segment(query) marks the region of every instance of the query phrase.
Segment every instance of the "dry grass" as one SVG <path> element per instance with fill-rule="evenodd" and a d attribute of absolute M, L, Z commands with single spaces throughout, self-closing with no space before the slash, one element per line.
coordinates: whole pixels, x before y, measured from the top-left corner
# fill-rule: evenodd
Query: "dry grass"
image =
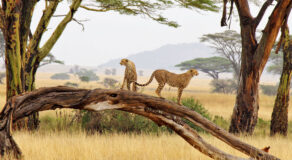
<path fill-rule="evenodd" d="M 206 160 L 210 159 L 191 147 L 190 145 L 177 135 L 163 135 L 159 136 L 147 135 L 126 135 L 122 134 L 104 135 L 95 134 L 89 136 L 82 132 L 77 134 L 59 133 L 48 133 L 44 134 L 36 133 L 21 132 L 15 134 L 15 138 L 22 150 L 26 160 L 37 160 L 41 159 L 46 160 L 121 160 L 147 160 L 151 159 L 160 160 L 188 160 L 192 159 L 199 160 Z M 274 138 L 266 137 L 249 137 L 240 139 L 259 148 L 262 148 L 266 146 L 271 146 L 270 153 L 284 160 L 287 160 L 292 157 L 291 148 L 292 150 L 291 137 L 287 139 L 279 137 Z M 203 135 L 206 141 L 228 153 L 243 157 L 243 154 L 233 149 L 211 136 Z"/>
<path fill-rule="evenodd" d="M 91 160 L 111 160 L 115 159 L 124 160 L 141 160 L 145 159 L 168 160 L 187 159 L 205 160 L 210 159 L 194 149 L 177 135 L 163 135 L 159 136 L 147 135 L 120 135 L 116 134 L 112 135 L 87 135 L 82 132 L 71 134 L 64 132 L 49 133 L 45 132 L 27 133 L 29 132 L 16 132 L 14 136 L 17 142 L 21 148 L 27 160 L 41 159 L 56 160 L 81 160 L 86 159 Z M 229 120 L 232 113 L 235 99 L 235 95 L 216 94 L 210 92 L 211 88 L 209 84 L 210 80 L 193 78 L 190 84 L 185 90 L 183 94 L 183 98 L 188 97 L 192 97 L 200 101 L 207 110 L 213 115 L 220 115 Z M 275 155 L 280 158 L 286 160 L 290 159 L 292 155 L 290 151 L 292 148 L 292 138 L 290 134 L 288 138 L 274 137 L 275 138 L 265 137 L 255 137 L 241 138 L 242 140 L 259 148 L 266 146 L 271 146 L 271 154 Z M 268 96 L 260 95 L 260 106 L 259 117 L 270 121 L 274 101 L 274 97 Z M 53 74 L 41 74 L 37 74 L 36 88 L 52 86 L 63 85 L 69 80 L 50 80 L 49 77 Z M 202 135 L 209 143 L 213 144 L 228 153 L 243 156 L 242 154 L 229 147 L 223 143 L 212 137 L 207 135 Z M 86 82 L 80 82 L 77 78 L 72 76 L 70 82 L 78 83 L 81 88 L 100 88 L 104 87 L 100 83 L 94 82 L 84 83 Z M 166 86 L 162 93 L 163 97 L 177 97 L 177 89 Z M 155 95 L 154 92 L 157 86 L 155 81 L 149 86 L 139 90 L 146 94 Z M 0 106 L 2 107 L 5 102 L 5 86 L 0 84 Z M 41 116 L 48 115 L 55 116 L 55 111 L 41 112 Z M 138 81 L 142 83 L 147 81 L 149 77 L 141 77 Z M 113 77 L 122 83 L 122 76 Z M 289 119 L 292 118 L 291 110 L 289 110 Z M 101 76 L 102 80 L 105 76 Z"/>

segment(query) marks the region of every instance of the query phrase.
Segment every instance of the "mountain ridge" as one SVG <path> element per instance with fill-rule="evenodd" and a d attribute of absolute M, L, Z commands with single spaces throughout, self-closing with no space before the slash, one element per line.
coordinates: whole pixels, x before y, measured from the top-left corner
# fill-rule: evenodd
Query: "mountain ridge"
<path fill-rule="evenodd" d="M 214 49 L 205 45 L 201 43 L 183 43 L 179 44 L 169 44 L 165 45 L 153 50 L 150 50 L 141 52 L 124 57 L 134 62 L 136 66 L 136 68 L 145 69 L 162 69 L 177 70 L 178 68 L 173 66 L 184 61 L 200 57 L 209 57 L 213 55 L 212 53 L 214 53 Z M 119 63 L 121 58 L 117 58 L 109 61 L 105 63 L 98 66 L 98 68 L 115 68 L 120 67 Z"/>

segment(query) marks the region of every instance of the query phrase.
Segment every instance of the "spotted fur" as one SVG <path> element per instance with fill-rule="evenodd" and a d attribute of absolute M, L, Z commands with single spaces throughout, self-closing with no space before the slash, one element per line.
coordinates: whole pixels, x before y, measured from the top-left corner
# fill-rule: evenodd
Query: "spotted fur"
<path fill-rule="evenodd" d="M 136 93 L 137 88 L 134 82 L 137 81 L 137 76 L 135 64 L 131 61 L 127 59 L 123 59 L 120 61 L 120 65 L 124 65 L 126 67 L 125 69 L 124 78 L 121 88 L 122 90 L 127 83 L 127 89 L 130 90 L 131 90 L 130 88 L 131 82 L 132 84 L 132 91 L 135 91 Z"/>
<path fill-rule="evenodd" d="M 160 97 L 162 98 L 161 93 L 161 91 L 165 85 L 166 84 L 167 84 L 173 87 L 177 87 L 178 89 L 178 101 L 177 99 L 178 104 L 181 104 L 180 99 L 181 101 L 181 96 L 184 88 L 186 88 L 190 81 L 193 76 L 197 76 L 198 75 L 198 71 L 194 69 L 191 69 L 186 72 L 181 74 L 177 74 L 170 72 L 166 70 L 155 70 L 152 74 L 148 82 L 144 84 L 140 84 L 136 82 L 135 83 L 136 85 L 141 86 L 145 86 L 149 85 L 152 81 L 154 77 L 158 83 L 159 84 L 157 89 L 156 90 L 156 94 Z"/>

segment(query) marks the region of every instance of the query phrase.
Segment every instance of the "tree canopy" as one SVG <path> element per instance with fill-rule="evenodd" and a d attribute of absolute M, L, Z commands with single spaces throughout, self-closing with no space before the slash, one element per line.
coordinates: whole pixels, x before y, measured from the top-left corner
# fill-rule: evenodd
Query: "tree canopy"
<path fill-rule="evenodd" d="M 181 64 L 176 65 L 176 67 L 180 67 L 181 71 L 182 70 L 196 69 L 208 74 L 210 76 L 214 79 L 219 79 L 219 73 L 230 72 L 231 72 L 231 65 L 230 61 L 225 58 L 214 56 L 216 57 L 202 58 L 198 58 L 180 63 Z"/>
<path fill-rule="evenodd" d="M 231 64 L 234 74 L 237 80 L 239 75 L 240 70 L 241 56 L 241 51 L 242 47 L 241 40 L 241 35 L 235 31 L 233 30 L 226 30 L 226 31 L 219 33 L 210 34 L 206 34 L 201 37 L 201 42 L 206 42 L 210 44 L 216 50 L 215 54 L 217 54 L 222 57 L 226 58 Z"/>
<path fill-rule="evenodd" d="M 219 8 L 216 5 L 216 0 L 186 0 L 188 1 L 180 0 L 158 0 L 154 1 L 138 0 L 98 0 L 91 2 L 87 2 L 81 5 L 81 8 L 92 11 L 101 12 L 113 11 L 117 12 L 121 14 L 130 15 L 143 15 L 149 18 L 162 24 L 165 24 L 173 27 L 177 27 L 179 26 L 176 22 L 168 20 L 168 19 L 161 14 L 161 10 L 163 10 L 177 6 L 191 9 L 191 8 L 208 11 L 218 11 Z"/>

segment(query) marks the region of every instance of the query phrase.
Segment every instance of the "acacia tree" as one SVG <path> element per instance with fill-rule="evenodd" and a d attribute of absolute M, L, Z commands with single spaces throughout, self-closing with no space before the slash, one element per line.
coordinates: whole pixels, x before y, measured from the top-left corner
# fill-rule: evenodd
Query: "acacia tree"
<path fill-rule="evenodd" d="M 276 4 L 266 24 L 259 42 L 256 40 L 256 30 L 264 15 L 268 7 L 272 4 L 273 0 L 266 0 L 263 4 L 257 15 L 255 17 L 251 14 L 248 0 L 231 0 L 231 5 L 230 9 L 232 10 L 234 3 L 237 9 L 240 22 L 242 45 L 241 62 L 241 66 L 239 78 L 239 84 L 234 108 L 229 129 L 229 132 L 234 133 L 252 134 L 255 126 L 257 122 L 259 105 L 259 91 L 258 89 L 260 77 L 268 59 L 274 43 L 282 24 L 289 16 L 292 5 L 292 0 L 281 0 L 275 1 Z M 224 0 L 224 10 L 221 22 L 221 25 L 226 25 L 226 5 L 229 0 Z"/>
<path fill-rule="evenodd" d="M 270 135 L 274 135 L 278 133 L 282 135 L 287 136 L 288 126 L 288 111 L 290 92 L 290 86 L 292 71 L 292 40 L 290 39 L 289 32 L 287 24 L 287 20 L 282 27 L 282 35 L 279 44 L 280 47 L 283 40 L 283 60 L 282 71 L 280 81 L 276 98 L 274 105 L 271 122 L 270 131 Z"/>
<path fill-rule="evenodd" d="M 197 58 L 192 60 L 181 62 L 180 64 L 176 65 L 176 67 L 180 67 L 181 70 L 197 69 L 205 73 L 209 76 L 213 78 L 214 80 L 218 80 L 219 78 L 219 73 L 230 72 L 231 72 L 231 68 L 230 70 L 232 64 L 226 58 L 218 57 L 211 57 L 207 58 Z"/>
<path fill-rule="evenodd" d="M 226 31 L 219 33 L 210 34 L 206 34 L 201 37 L 201 42 L 206 42 L 210 44 L 216 50 L 215 54 L 217 54 L 227 59 L 231 64 L 233 71 L 235 79 L 238 79 L 240 70 L 241 56 L 241 38 L 240 34 L 233 30 L 226 30 Z"/>
<path fill-rule="evenodd" d="M 187 8 L 195 7 L 204 10 L 216 11 L 217 7 L 214 5 L 213 0 L 206 0 L 186 1 L 180 0 L 176 1 L 164 0 L 151 1 L 135 0 L 99 0 L 85 3 L 82 7 L 81 4 L 82 0 L 72 0 L 67 2 L 71 4 L 68 11 L 63 17 L 59 24 L 55 28 L 53 32 L 42 46 L 40 43 L 45 32 L 48 28 L 49 23 L 61 1 L 59 0 L 47 0 L 43 1 L 35 0 L 2 0 L 0 5 L 0 28 L 4 34 L 5 44 L 6 80 L 7 91 L 6 99 L 24 92 L 30 91 L 35 88 L 35 74 L 41 62 L 49 53 L 59 38 L 70 21 L 75 20 L 73 17 L 79 7 L 97 12 L 116 11 L 122 14 L 133 15 L 145 15 L 160 23 L 175 27 L 179 26 L 175 22 L 169 21 L 158 13 L 161 10 L 172 7 L 176 5 L 183 6 Z M 34 13 L 34 9 L 37 3 L 44 2 L 45 4 L 45 8 L 34 32 L 31 32 L 31 23 L 33 14 L 42 14 L 40 13 Z M 32 115 L 31 128 L 34 128 L 38 126 L 38 113 Z M 88 8 L 91 6 L 95 8 Z"/>

